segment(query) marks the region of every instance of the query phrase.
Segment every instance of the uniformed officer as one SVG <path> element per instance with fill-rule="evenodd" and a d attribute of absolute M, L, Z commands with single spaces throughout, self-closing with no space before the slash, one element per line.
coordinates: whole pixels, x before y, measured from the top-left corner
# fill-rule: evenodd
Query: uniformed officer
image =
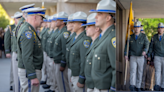
<path fill-rule="evenodd" d="M 46 84 L 44 85 L 43 86 L 44 89 L 46 89 L 50 88 L 50 83 L 51 85 L 50 81 L 51 83 L 50 78 L 50 73 L 49 69 L 50 71 L 49 62 L 49 56 L 47 56 L 47 52 L 48 54 L 47 49 L 47 40 L 49 37 L 52 31 L 51 29 L 50 31 L 51 22 L 51 18 L 52 17 L 48 16 L 47 24 L 47 28 L 45 34 L 43 34 L 42 42 L 43 41 L 42 43 L 43 49 L 45 53 L 45 63 L 44 63 L 46 67 L 46 71 L 47 77 Z"/>
<path fill-rule="evenodd" d="M 115 68 L 116 56 L 116 36 L 114 22 L 114 16 L 116 12 L 116 5 L 115 1 L 111 0 L 101 0 L 98 4 L 96 10 L 90 10 L 90 12 L 97 12 L 96 19 L 96 24 L 94 24 L 102 30 L 102 31 L 99 37 L 99 42 L 95 45 L 94 50 L 94 52 L 92 62 L 92 67 L 91 76 L 94 82 L 94 92 L 102 92 L 115 91 L 115 84 L 116 72 Z"/>
<path fill-rule="evenodd" d="M 48 22 L 47 24 L 48 18 L 50 16 L 46 15 L 45 14 L 45 19 L 42 20 L 45 22 L 43 22 L 45 25 L 43 29 L 42 30 L 41 34 L 40 35 L 42 46 L 44 58 L 42 69 L 42 78 L 40 83 L 41 85 L 46 84 L 47 78 L 47 69 L 46 64 L 47 66 L 46 62 L 47 64 L 46 59 L 47 56 L 45 51 L 44 53 L 44 44 L 45 40 L 46 40 L 44 36 L 47 32 L 48 24 L 47 26 Z"/>
<path fill-rule="evenodd" d="M 154 58 L 155 74 L 155 83 L 154 90 L 156 91 L 160 91 L 160 87 L 162 92 L 163 90 L 164 92 L 164 79 L 163 81 L 164 75 L 164 65 L 163 67 L 164 63 L 163 61 L 164 59 L 164 33 L 163 35 L 164 29 L 164 25 L 163 23 L 159 23 L 158 26 L 158 33 L 156 34 L 152 37 L 148 53 L 148 58 L 149 62 L 151 59 L 151 55 L 154 54 Z"/>
<path fill-rule="evenodd" d="M 57 14 L 53 14 L 55 15 L 51 16 L 51 26 L 50 30 L 52 30 L 52 31 L 48 39 L 47 40 L 47 46 L 46 44 L 47 52 L 47 58 L 49 59 L 47 59 L 49 63 L 49 67 L 50 79 L 50 86 L 51 86 L 49 90 L 45 92 L 57 92 L 58 91 L 57 86 L 56 79 L 54 75 L 55 74 L 54 71 L 55 73 L 54 64 L 53 55 L 54 51 L 53 53 L 53 47 L 55 40 L 55 38 L 58 34 L 58 30 L 56 26 L 56 20 Z"/>
<path fill-rule="evenodd" d="M 59 33 L 55 40 L 53 50 L 54 53 L 53 54 L 54 61 L 55 73 L 55 77 L 57 80 L 56 79 L 57 83 L 57 84 L 59 91 L 60 92 L 70 92 L 69 86 L 68 83 L 67 72 L 68 70 L 66 64 L 66 42 L 69 37 L 70 33 L 71 32 L 68 32 L 64 22 L 62 21 L 66 21 L 68 18 L 68 17 L 67 13 L 63 12 L 59 12 L 57 15 L 56 26 L 57 26 L 59 31 L 58 31 Z"/>
<path fill-rule="evenodd" d="M 71 42 L 72 44 L 71 40 L 74 39 L 74 38 L 76 34 L 77 33 L 73 32 L 73 20 L 72 22 L 73 18 L 73 14 L 72 14 L 70 15 L 69 16 L 67 22 L 66 20 L 67 24 L 67 31 L 70 31 L 70 36 L 67 40 L 66 45 L 66 64 L 68 68 L 68 80 L 69 84 L 70 92 L 73 92 L 72 84 L 70 80 L 71 80 L 71 70 L 69 65 L 69 61 L 70 47 Z"/>
<path fill-rule="evenodd" d="M 12 31 L 11 34 L 12 36 L 11 37 L 12 51 L 12 64 L 13 70 L 14 84 L 14 91 L 17 92 L 20 90 L 18 76 L 18 68 L 17 53 L 17 47 L 16 49 L 17 45 L 16 40 L 16 34 L 17 36 L 16 32 L 16 28 L 18 25 L 20 18 L 21 20 L 22 14 L 23 13 L 17 12 L 16 12 L 12 18 L 14 18 L 14 19 L 16 26 Z"/>
<path fill-rule="evenodd" d="M 11 41 L 11 35 L 12 37 L 11 33 L 14 28 L 15 28 L 15 24 L 11 24 L 13 25 L 9 25 L 6 30 L 5 32 L 4 39 L 4 43 L 5 53 L 7 58 L 11 58 L 12 50 L 12 49 L 11 46 L 12 48 L 11 44 L 12 46 Z M 10 90 L 13 90 L 14 81 L 13 78 L 13 66 L 12 68 L 13 65 L 11 60 L 10 73 Z"/>
<path fill-rule="evenodd" d="M 50 64 L 49 63 L 50 67 L 49 65 L 50 69 L 49 67 L 50 71 L 49 69 L 50 73 L 50 76 L 51 86 L 49 90 L 45 92 L 58 92 L 57 80 L 56 82 L 57 79 L 55 77 L 55 69 L 54 65 L 53 52 L 54 54 L 53 50 L 53 46 L 55 42 L 55 40 L 58 34 L 58 28 L 56 26 L 56 20 L 57 14 L 55 14 L 52 16 L 51 23 L 51 29 L 53 29 L 52 35 L 51 36 L 48 40 L 48 41 L 47 45 L 48 51 L 47 55 L 49 56 L 49 60 Z"/>
<path fill-rule="evenodd" d="M 39 37 L 36 32 L 37 27 L 40 27 L 42 22 L 43 22 L 43 18 L 46 9 L 38 8 L 31 8 L 24 11 L 27 13 L 26 18 L 26 22 L 20 27 L 19 32 L 17 37 L 18 49 L 18 75 L 20 79 L 20 84 L 23 90 L 21 91 L 24 92 L 39 92 L 39 82 L 41 79 L 41 72 L 43 61 L 43 53 L 41 45 L 41 42 Z"/>
<path fill-rule="evenodd" d="M 142 22 L 138 21 L 136 23 L 135 21 L 134 28 L 134 34 L 131 35 L 129 41 L 129 50 L 130 54 L 129 52 L 130 58 L 130 90 L 133 91 L 141 91 L 141 85 L 143 72 L 144 62 L 144 55 L 146 58 L 146 54 L 148 50 L 149 46 L 149 42 L 146 35 L 140 32 L 141 28 L 141 23 Z M 127 51 L 126 53 L 127 46 L 125 46 L 125 58 L 127 61 L 128 57 L 129 56 L 126 56 Z M 136 86 L 136 90 L 135 88 Z"/>
<path fill-rule="evenodd" d="M 12 34 L 12 40 L 11 38 L 12 44 L 12 52 L 13 50 L 12 58 L 13 66 L 14 80 L 14 87 L 15 85 L 14 90 L 16 92 L 21 91 L 21 89 L 19 85 L 18 71 L 18 67 L 17 52 L 17 35 L 20 27 L 25 21 L 25 17 L 24 19 L 25 15 L 23 17 L 23 13 L 19 13 L 15 16 L 16 20 L 15 20 L 17 24 L 15 28 L 13 29 Z M 27 9 L 32 8 L 33 8 L 35 4 L 31 4 L 27 5 L 20 7 L 20 10 L 22 10 L 22 12 Z"/>
<path fill-rule="evenodd" d="M 74 12 L 73 19 L 73 32 L 77 33 L 76 34 L 76 35 L 71 41 L 70 47 L 69 64 L 72 74 L 71 81 L 73 85 L 73 91 L 76 92 L 82 92 L 86 90 L 85 87 L 85 81 L 84 70 L 85 58 L 85 54 L 87 50 L 90 46 L 91 41 L 90 37 L 87 37 L 85 33 L 85 27 L 80 26 L 84 23 L 86 23 L 87 15 L 86 13 L 80 11 L 75 13 Z"/>
<path fill-rule="evenodd" d="M 94 47 L 97 43 L 99 39 L 99 36 L 101 32 L 100 28 L 96 27 L 95 24 L 96 20 L 95 19 L 96 13 L 93 13 L 89 15 L 87 19 L 87 24 L 83 24 L 82 26 L 87 26 L 86 29 L 86 35 L 92 38 L 92 42 L 89 49 L 87 51 L 85 55 L 86 56 L 85 67 L 85 79 L 86 77 L 85 83 L 87 88 L 87 92 L 93 92 L 94 87 L 94 83 L 91 76 L 92 62 L 93 55 L 94 51 L 93 47 L 94 49 Z"/>

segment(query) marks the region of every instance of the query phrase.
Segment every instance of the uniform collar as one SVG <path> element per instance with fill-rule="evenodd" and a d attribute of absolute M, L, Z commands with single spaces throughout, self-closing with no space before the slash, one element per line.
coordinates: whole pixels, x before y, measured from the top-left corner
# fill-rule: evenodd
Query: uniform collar
<path fill-rule="evenodd" d="M 76 35 L 75 38 L 76 40 L 80 34 L 83 33 L 83 31 L 78 35 Z"/>
<path fill-rule="evenodd" d="M 103 31 L 101 32 L 101 36 L 105 35 L 103 34 L 114 24 L 111 25 Z"/>

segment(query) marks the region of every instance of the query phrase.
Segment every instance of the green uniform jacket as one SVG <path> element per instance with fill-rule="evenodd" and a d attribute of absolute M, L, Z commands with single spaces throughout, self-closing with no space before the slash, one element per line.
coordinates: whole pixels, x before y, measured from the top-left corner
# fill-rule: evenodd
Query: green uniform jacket
<path fill-rule="evenodd" d="M 46 47 L 47 37 L 49 29 L 49 28 L 44 29 L 46 30 L 44 34 L 42 36 L 42 45 L 43 51 L 46 51 Z"/>
<path fill-rule="evenodd" d="M 12 34 L 11 33 L 14 28 L 15 28 L 15 24 L 8 26 L 8 28 L 6 32 L 5 31 L 4 40 L 5 53 L 7 54 L 11 52 L 13 50 L 11 48 L 13 47 L 11 45 L 13 44 L 11 40 Z"/>
<path fill-rule="evenodd" d="M 111 90 L 115 88 L 116 70 L 115 71 L 116 63 L 115 65 L 116 59 L 116 39 L 115 26 L 113 25 L 109 27 L 106 31 L 102 37 L 98 37 L 100 38 L 98 42 L 94 48 L 94 52 L 92 62 L 92 67 L 91 76 L 94 82 L 94 86 L 99 89 L 111 89 Z"/>
<path fill-rule="evenodd" d="M 78 82 L 82 84 L 86 83 L 85 82 L 84 70 L 85 64 L 85 56 L 86 52 L 89 47 L 91 42 L 91 38 L 86 36 L 85 31 L 83 31 L 75 40 L 75 42 L 73 38 L 71 41 L 70 50 L 69 62 L 71 71 L 72 71 L 72 76 L 79 76 L 79 78 Z"/>
<path fill-rule="evenodd" d="M 43 59 L 43 53 L 41 45 L 41 43 L 40 39 L 35 30 L 29 23 L 25 22 L 24 23 L 20 28 L 17 39 L 18 47 L 18 67 L 26 70 L 27 77 L 28 79 L 32 79 L 37 78 L 36 75 L 35 69 L 36 70 L 40 70 L 42 69 Z"/>
<path fill-rule="evenodd" d="M 53 53 L 54 62 L 57 63 L 61 63 L 61 66 L 64 67 L 65 67 L 66 63 L 66 57 L 65 59 L 66 49 L 66 42 L 69 37 L 70 32 L 68 32 L 66 26 L 65 26 L 58 32 L 60 32 L 56 38 L 55 41 L 53 50 L 54 54 Z"/>
<path fill-rule="evenodd" d="M 46 45 L 45 50 L 48 56 L 50 55 L 47 53 L 51 53 L 49 51 L 50 48 L 49 47 L 49 41 L 51 37 L 53 34 L 54 30 L 50 30 L 52 31 L 48 31 L 47 38 L 46 37 L 47 41 L 46 39 Z"/>
<path fill-rule="evenodd" d="M 43 35 L 46 31 L 46 28 L 44 26 L 40 34 L 40 38 L 41 40 Z"/>
<path fill-rule="evenodd" d="M 48 50 L 49 53 L 46 54 L 51 58 L 53 58 L 53 52 L 54 54 L 53 49 L 53 48 L 55 41 L 55 40 L 57 36 L 59 31 L 58 30 L 57 28 L 53 33 L 50 39 L 49 38 L 49 43 L 47 44 L 47 48 L 49 48 L 49 52 Z"/>
<path fill-rule="evenodd" d="M 13 44 L 12 45 L 12 50 L 13 52 L 17 52 L 17 35 L 20 27 L 25 21 L 26 20 L 22 17 L 19 21 L 17 25 L 12 32 L 12 36 L 11 39 Z"/>
<path fill-rule="evenodd" d="M 160 42 L 159 39 L 158 34 L 156 34 L 152 37 L 151 41 L 148 53 L 148 56 L 149 58 L 154 51 L 154 56 L 157 56 L 164 57 L 164 36 L 163 34 L 162 38 Z"/>
<path fill-rule="evenodd" d="M 88 88 L 93 89 L 94 88 L 94 84 L 93 80 L 91 76 L 92 62 L 93 55 L 94 53 L 94 48 L 93 50 L 94 47 L 97 43 L 99 39 L 99 38 L 100 37 L 96 38 L 94 42 L 87 51 L 86 53 L 86 57 L 85 68 L 85 79 L 86 77 L 85 83 L 87 87 Z"/>
<path fill-rule="evenodd" d="M 130 36 L 129 45 L 129 55 L 132 56 L 142 56 L 142 52 L 145 51 L 147 54 L 147 52 L 149 48 L 149 42 L 146 35 L 142 33 L 140 33 L 137 40 L 135 40 L 135 34 L 133 34 Z M 124 54 L 125 56 L 127 52 L 126 53 L 127 47 L 127 45 L 125 45 L 125 49 Z"/>
<path fill-rule="evenodd" d="M 75 35 L 76 37 L 76 33 L 74 33 L 67 39 L 66 46 L 66 63 L 68 67 L 69 68 L 70 68 L 69 64 L 69 60 L 70 48 L 70 44 L 72 43 L 71 40 L 74 39 Z"/>

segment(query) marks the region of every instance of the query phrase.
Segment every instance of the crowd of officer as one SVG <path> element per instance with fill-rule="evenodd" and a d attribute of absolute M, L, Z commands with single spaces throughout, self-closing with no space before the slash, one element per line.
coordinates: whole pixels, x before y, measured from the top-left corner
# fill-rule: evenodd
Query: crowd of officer
<path fill-rule="evenodd" d="M 138 21 L 134 23 L 134 32 L 127 41 L 129 44 L 129 54 L 127 57 L 127 43 L 125 46 L 125 53 L 124 53 L 126 61 L 128 61 L 129 58 L 130 60 L 130 90 L 133 91 L 143 91 L 146 89 L 142 89 L 148 84 L 143 84 L 145 85 L 143 87 L 142 81 L 146 82 L 145 76 L 147 75 L 145 71 L 147 67 L 146 64 L 150 65 L 155 67 L 155 85 L 153 89 L 156 91 L 164 91 L 164 79 L 163 81 L 164 73 L 164 68 L 163 64 L 164 56 L 164 39 L 163 35 L 164 29 L 164 25 L 163 23 L 159 23 L 158 25 L 158 29 L 157 34 L 153 35 L 151 41 L 152 42 L 149 42 L 147 37 L 144 32 L 140 21 Z M 149 84 L 151 84 L 151 78 L 153 71 L 151 71 L 148 75 L 150 75 L 146 78 L 148 78 Z M 150 91 L 150 85 L 146 90 Z M 151 70 L 150 67 L 149 69 Z"/>
<path fill-rule="evenodd" d="M 116 55 L 115 57 L 116 44 L 115 27 L 114 25 L 116 9 L 116 5 L 115 1 L 111 0 L 101 0 L 98 4 L 96 10 L 91 10 L 88 12 L 93 12 L 87 17 L 86 12 L 79 11 L 69 15 L 64 11 L 58 13 L 51 16 L 45 15 L 46 8 L 33 7 L 36 5 L 34 4 L 27 5 L 20 7 L 21 12 L 16 12 L 13 17 L 16 23 L 8 26 L 5 33 L 5 41 L 4 43 L 5 47 L 6 57 L 11 58 L 12 62 L 12 68 L 13 80 L 11 86 L 13 86 L 15 92 L 39 92 L 40 83 L 44 89 L 49 89 L 47 92 L 104 92 L 115 91 L 115 80 L 116 76 L 115 63 Z M 39 36 L 37 33 L 37 28 L 41 27 L 42 25 L 42 30 Z"/>

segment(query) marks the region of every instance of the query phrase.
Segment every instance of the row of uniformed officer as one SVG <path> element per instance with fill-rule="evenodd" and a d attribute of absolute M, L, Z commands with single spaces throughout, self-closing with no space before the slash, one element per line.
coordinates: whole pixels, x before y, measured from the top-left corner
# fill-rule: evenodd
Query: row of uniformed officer
<path fill-rule="evenodd" d="M 114 20 L 115 6 L 115 2 L 112 0 L 107 1 L 103 0 L 98 3 L 97 10 L 91 10 L 91 12 L 97 12 L 97 14 L 91 14 L 87 20 L 87 16 L 85 13 L 80 11 L 73 14 L 68 17 L 68 16 L 65 12 L 61 12 L 56 15 L 51 16 L 50 20 L 51 24 L 49 27 L 50 31 L 47 30 L 42 32 L 41 39 L 48 41 L 43 42 L 42 45 L 45 46 L 43 50 L 45 51 L 45 58 L 46 56 L 45 62 L 48 63 L 47 67 L 49 71 L 47 71 L 47 75 L 49 79 L 53 81 L 52 83 L 46 83 L 46 85 L 43 85 L 43 88 L 50 88 L 49 92 L 59 91 L 60 92 L 83 92 L 87 87 L 88 92 L 102 92 L 115 91 L 115 53 L 116 44 L 115 31 Z M 67 20 L 67 27 L 66 29 L 65 22 Z M 45 84 L 45 79 L 41 83 Z M 85 32 L 85 25 L 86 27 L 87 32 Z M 45 35 L 49 33 L 49 36 Z M 91 41 L 90 36 L 92 39 Z M 55 24 L 52 23 L 55 22 Z"/>
<path fill-rule="evenodd" d="M 36 8 L 32 8 L 24 10 L 25 14 L 26 21 L 23 23 L 19 22 L 20 27 L 16 28 L 17 34 L 16 38 L 17 40 L 18 66 L 18 74 L 20 81 L 22 92 L 32 91 L 33 92 L 39 92 L 39 82 L 41 79 L 41 70 L 43 64 L 45 75 L 46 75 L 41 83 L 43 84 L 47 83 L 43 87 L 51 89 L 48 92 L 60 91 L 58 92 L 82 92 L 86 90 L 86 88 L 88 92 L 102 92 L 115 91 L 115 57 L 116 39 L 115 34 L 114 17 L 116 5 L 115 1 L 111 0 L 103 0 L 98 3 L 96 10 L 92 10 L 89 12 L 96 12 L 98 13 L 93 13 L 87 17 L 86 13 L 80 11 L 73 14 L 69 16 L 64 12 L 60 12 L 48 18 L 49 19 L 42 31 L 41 36 L 41 41 L 36 32 L 36 28 L 40 26 L 43 21 L 44 14 L 46 9 Z M 85 26 L 87 26 L 86 31 L 85 30 Z M 67 28 L 65 23 L 67 22 Z"/>
<path fill-rule="evenodd" d="M 135 28 L 134 29 L 135 33 L 130 36 L 129 43 L 130 62 L 130 90 L 133 91 L 137 91 L 135 90 L 141 91 L 141 85 L 144 63 L 144 56 L 147 57 L 148 63 L 150 63 L 150 61 L 154 61 L 155 71 L 155 83 L 154 90 L 157 91 L 162 91 L 164 90 L 163 81 L 161 77 L 163 77 L 162 73 L 163 69 L 163 52 L 164 54 L 163 47 L 163 35 L 164 29 L 163 31 L 164 26 L 163 23 L 159 23 L 158 26 L 158 33 L 153 36 L 151 40 L 150 44 L 149 46 L 149 42 L 145 34 L 141 33 L 140 34 L 141 23 L 140 21 L 136 21 L 134 25 Z M 126 45 L 125 47 L 125 59 L 129 59 L 128 58 L 126 55 Z M 146 54 L 147 52 L 147 56 Z"/>

